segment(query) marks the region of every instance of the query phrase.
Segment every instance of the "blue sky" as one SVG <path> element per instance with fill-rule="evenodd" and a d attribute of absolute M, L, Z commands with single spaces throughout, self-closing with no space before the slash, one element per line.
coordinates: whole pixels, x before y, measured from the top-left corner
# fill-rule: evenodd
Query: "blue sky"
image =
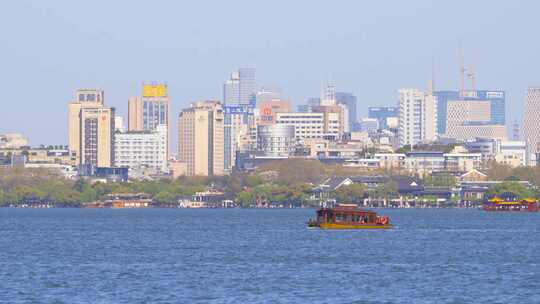
<path fill-rule="evenodd" d="M 106 103 L 125 116 L 128 96 L 140 94 L 142 81 L 164 81 L 168 83 L 175 116 L 184 107 L 197 100 L 221 98 L 222 83 L 235 68 L 246 66 L 257 67 L 258 84 L 282 89 L 284 95 L 297 104 L 319 94 L 322 83 L 331 79 L 340 91 L 350 91 L 358 95 L 360 115 L 365 115 L 370 105 L 393 105 L 397 99 L 397 89 L 405 87 L 425 88 L 431 75 L 431 63 L 435 63 L 435 83 L 437 89 L 456 89 L 459 83 L 459 48 L 463 47 L 466 63 L 475 64 L 479 89 L 502 89 L 507 91 L 507 123 L 520 119 L 526 88 L 540 84 L 540 42 L 538 38 L 540 2 L 531 1 L 196 1 L 32 1 L 19 0 L 3 3 L 0 15 L 0 78 L 3 91 L 1 105 L 0 132 L 20 132 L 28 136 L 32 144 L 67 144 L 67 106 L 77 88 L 103 88 L 106 92 Z"/>

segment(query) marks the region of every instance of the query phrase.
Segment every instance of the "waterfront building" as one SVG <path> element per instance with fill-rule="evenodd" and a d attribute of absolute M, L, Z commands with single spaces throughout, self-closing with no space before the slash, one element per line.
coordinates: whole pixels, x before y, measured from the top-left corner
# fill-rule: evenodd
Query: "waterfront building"
<path fill-rule="evenodd" d="M 300 140 L 314 138 L 323 138 L 325 131 L 325 122 L 324 124 L 325 115 L 322 113 L 303 113 L 293 112 L 285 113 L 281 112 L 276 114 L 276 124 L 282 124 L 292 126 L 294 126 L 295 138 Z"/>
<path fill-rule="evenodd" d="M 309 156 L 312 158 L 317 158 L 322 161 L 329 160 L 338 161 L 342 161 L 362 158 L 368 143 L 362 142 L 352 142 L 344 143 L 328 140 L 323 140 L 319 139 L 317 140 L 306 140 L 305 146 L 309 149 L 310 153 Z"/>
<path fill-rule="evenodd" d="M 528 89 L 525 102 L 523 124 L 522 123 L 523 137 L 527 145 L 527 163 L 530 165 L 535 165 L 537 160 L 535 158 L 536 154 L 540 151 L 540 125 L 539 121 L 540 115 L 540 87 L 532 87 Z"/>
<path fill-rule="evenodd" d="M 26 146 L 28 146 L 28 141 L 22 134 L 14 133 L 8 133 L 6 134 L 0 134 L 0 149 L 20 148 Z"/>
<path fill-rule="evenodd" d="M 141 131 L 116 132 L 114 138 L 115 166 L 120 167 L 127 167 L 131 169 L 142 168 L 150 168 L 162 173 L 168 171 L 167 164 L 167 125 L 158 125 L 155 130 Z"/>
<path fill-rule="evenodd" d="M 405 164 L 405 168 L 412 173 L 423 176 L 437 172 L 443 172 L 460 173 L 480 168 L 482 164 L 482 155 L 479 153 L 446 153 L 439 151 L 415 151 L 406 153 Z"/>
<path fill-rule="evenodd" d="M 400 96 L 399 107 L 399 128 L 398 133 L 400 146 L 417 144 L 421 142 L 432 141 L 436 139 L 437 135 L 437 100 L 435 96 L 416 89 L 402 89 L 398 91 Z"/>
<path fill-rule="evenodd" d="M 482 168 L 482 155 L 479 153 L 444 153 L 445 166 L 445 170 L 454 173 L 458 173 L 467 172 L 472 170 Z"/>
<path fill-rule="evenodd" d="M 82 89 L 76 92 L 75 100 L 69 104 L 69 150 L 76 155 L 76 160 L 77 164 L 104 167 L 110 167 L 114 162 L 114 149 L 113 145 L 115 109 L 104 105 L 104 93 L 102 90 Z"/>
<path fill-rule="evenodd" d="M 377 119 L 378 123 L 380 129 L 386 129 L 391 127 L 388 123 L 393 124 L 394 121 L 391 119 L 398 120 L 399 114 L 399 107 L 368 107 L 368 117 L 372 119 Z"/>
<path fill-rule="evenodd" d="M 254 106 L 256 99 L 257 88 L 255 75 L 257 71 L 253 68 L 241 68 L 237 71 L 233 72 L 228 80 L 224 83 L 223 88 L 223 100 L 224 104 L 249 105 Z"/>
<path fill-rule="evenodd" d="M 416 174 L 420 176 L 424 176 L 433 172 L 441 171 L 445 170 L 444 156 L 444 152 L 438 151 L 415 151 L 406 153 L 405 164 L 405 168 L 410 172 Z"/>
<path fill-rule="evenodd" d="M 514 168 L 521 166 L 526 166 L 527 164 L 526 158 L 527 154 L 526 149 L 526 142 L 522 141 L 497 141 L 497 150 L 494 158 L 496 162 L 507 165 Z"/>
<path fill-rule="evenodd" d="M 379 160 L 380 169 L 381 168 L 388 170 L 398 170 L 405 167 L 405 161 L 406 155 L 401 153 L 375 153 L 373 157 L 375 159 Z"/>
<path fill-rule="evenodd" d="M 482 161 L 485 163 L 494 160 L 494 157 L 497 152 L 497 140 L 485 138 L 477 138 L 474 140 L 464 142 L 464 147 L 468 152 L 473 153 L 480 153 L 482 156 Z"/>
<path fill-rule="evenodd" d="M 526 158 L 527 154 L 526 149 L 526 142 L 522 141 L 510 141 L 493 138 L 477 138 L 473 141 L 469 141 L 465 142 L 464 146 L 469 153 L 480 153 L 482 156 L 482 160 L 485 164 L 490 161 L 495 161 L 498 163 L 505 164 L 512 167 L 525 166 L 527 165 Z"/>
<path fill-rule="evenodd" d="M 288 156 L 293 153 L 295 145 L 295 127 L 291 125 L 281 124 L 275 124 L 273 125 L 259 125 L 257 128 L 257 150 L 266 156 Z"/>
<path fill-rule="evenodd" d="M 24 160 L 24 164 L 59 164 L 69 166 L 74 166 L 78 165 L 75 152 L 71 152 L 67 146 L 48 146 L 34 147 L 23 146 L 15 148 L 0 148 L 0 158 L 5 159 L 9 159 L 13 156 L 21 156 Z"/>
<path fill-rule="evenodd" d="M 179 114 L 178 121 L 178 160 L 186 163 L 186 174 L 190 176 L 197 175 L 205 176 L 214 175 L 224 175 L 224 118 L 223 107 L 219 101 L 205 101 L 192 104 L 190 108 L 185 109 Z"/>

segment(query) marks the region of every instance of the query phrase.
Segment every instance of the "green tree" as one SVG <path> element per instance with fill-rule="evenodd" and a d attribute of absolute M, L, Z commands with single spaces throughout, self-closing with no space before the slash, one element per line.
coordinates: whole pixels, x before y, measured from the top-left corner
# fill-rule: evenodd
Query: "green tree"
<path fill-rule="evenodd" d="M 525 198 L 530 197 L 535 195 L 534 191 L 526 187 L 522 184 L 514 181 L 505 181 L 495 185 L 490 188 L 487 194 L 492 196 L 495 195 L 499 196 L 504 193 L 511 193 L 521 198 Z"/>
<path fill-rule="evenodd" d="M 337 189 L 333 194 L 334 197 L 338 203 L 357 203 L 361 202 L 363 198 L 366 191 L 366 187 L 361 184 L 349 184 L 351 185 L 342 186 Z"/>
<path fill-rule="evenodd" d="M 247 191 L 242 191 L 238 193 L 237 192 L 235 199 L 235 201 L 241 205 L 243 207 L 247 207 L 251 205 L 254 201 L 254 197 L 252 193 Z"/>
<path fill-rule="evenodd" d="M 154 196 L 154 200 L 158 202 L 159 203 L 165 204 L 170 203 L 174 203 L 175 201 L 175 196 L 174 194 L 164 190 L 159 192 Z"/>
<path fill-rule="evenodd" d="M 426 186 L 435 187 L 445 187 L 452 188 L 456 186 L 457 182 L 456 178 L 453 175 L 446 173 L 438 175 L 427 175 L 424 179 L 424 183 Z"/>

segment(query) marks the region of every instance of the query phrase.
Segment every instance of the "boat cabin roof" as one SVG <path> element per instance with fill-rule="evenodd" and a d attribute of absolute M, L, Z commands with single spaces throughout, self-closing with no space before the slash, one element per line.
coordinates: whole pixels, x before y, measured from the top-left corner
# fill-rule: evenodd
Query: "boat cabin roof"
<path fill-rule="evenodd" d="M 352 206 L 338 206 L 334 208 L 323 208 L 318 210 L 317 213 L 330 213 L 351 214 L 361 214 L 359 215 L 377 214 L 374 211 L 361 209 L 354 205 L 354 207 Z"/>

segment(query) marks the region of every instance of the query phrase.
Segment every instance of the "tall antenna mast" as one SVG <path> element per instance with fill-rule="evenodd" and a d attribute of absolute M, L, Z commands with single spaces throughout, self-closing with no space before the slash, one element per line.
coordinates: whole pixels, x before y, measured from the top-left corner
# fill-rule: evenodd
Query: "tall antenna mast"
<path fill-rule="evenodd" d="M 475 92 L 476 92 L 476 78 L 474 66 L 473 67 L 472 63 L 469 69 L 469 73 L 467 74 L 470 79 L 471 79 L 471 83 L 472 91 Z"/>
<path fill-rule="evenodd" d="M 428 85 L 428 91 L 432 96 L 435 90 L 435 72 L 434 61 L 434 57 L 432 57 L 431 70 L 431 78 Z"/>
<path fill-rule="evenodd" d="M 460 45 L 460 96 L 462 97 L 464 96 L 465 86 L 465 74 L 466 70 L 464 62 L 464 54 L 463 49 Z"/>

